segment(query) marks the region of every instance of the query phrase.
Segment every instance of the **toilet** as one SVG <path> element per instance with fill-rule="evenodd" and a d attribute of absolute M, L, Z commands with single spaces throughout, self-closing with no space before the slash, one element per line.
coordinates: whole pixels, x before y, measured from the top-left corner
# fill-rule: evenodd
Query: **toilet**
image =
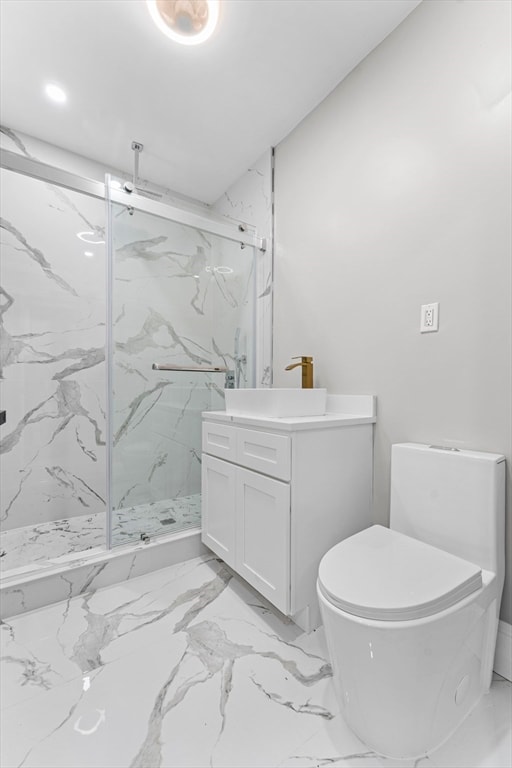
<path fill-rule="evenodd" d="M 410 443 L 392 445 L 390 528 L 374 525 L 338 543 L 324 555 L 319 566 L 317 589 L 338 700 L 346 722 L 368 747 L 383 756 L 395 758 L 419 758 L 434 750 L 450 736 L 490 688 L 504 575 L 505 458 L 501 455 Z"/>

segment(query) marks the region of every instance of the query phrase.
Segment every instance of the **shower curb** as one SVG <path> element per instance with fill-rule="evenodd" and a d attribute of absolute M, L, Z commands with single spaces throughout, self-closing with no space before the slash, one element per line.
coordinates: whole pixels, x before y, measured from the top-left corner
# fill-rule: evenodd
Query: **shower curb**
<path fill-rule="evenodd" d="M 89 555 L 81 551 L 73 558 L 66 557 L 65 561 L 51 565 L 46 564 L 27 573 L 3 577 L 0 583 L 0 616 L 2 620 L 108 586 L 122 582 L 191 559 L 209 552 L 202 543 L 200 529 L 194 529 L 156 539 L 147 543 L 138 543 L 100 552 L 96 550 Z"/>

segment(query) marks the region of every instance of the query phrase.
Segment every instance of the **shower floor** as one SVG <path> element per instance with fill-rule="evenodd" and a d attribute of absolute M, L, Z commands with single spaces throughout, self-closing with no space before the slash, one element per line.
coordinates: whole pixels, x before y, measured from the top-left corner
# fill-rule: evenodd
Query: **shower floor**
<path fill-rule="evenodd" d="M 0 571 L 5 572 L 29 566 L 34 563 L 97 548 L 105 549 L 105 516 L 103 512 L 92 515 L 84 515 L 52 521 L 47 523 L 0 532 Z M 174 499 L 167 499 L 113 511 L 112 541 L 114 546 L 140 539 L 140 534 L 144 533 L 151 537 L 199 527 L 201 522 L 201 493 Z"/>

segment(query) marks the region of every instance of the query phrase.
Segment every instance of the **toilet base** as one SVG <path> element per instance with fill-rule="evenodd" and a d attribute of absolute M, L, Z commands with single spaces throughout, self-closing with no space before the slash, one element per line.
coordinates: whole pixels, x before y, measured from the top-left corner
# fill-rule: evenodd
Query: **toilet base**
<path fill-rule="evenodd" d="M 363 619 L 344 612 L 328 601 L 319 589 L 318 594 L 333 671 L 336 692 L 344 718 L 353 731 L 369 748 L 386 757 L 412 759 L 422 757 L 436 749 L 449 738 L 473 709 L 490 686 L 498 620 L 497 613 L 497 589 L 495 575 L 485 571 L 484 585 L 481 590 L 441 613 L 418 620 L 395 622 Z"/>

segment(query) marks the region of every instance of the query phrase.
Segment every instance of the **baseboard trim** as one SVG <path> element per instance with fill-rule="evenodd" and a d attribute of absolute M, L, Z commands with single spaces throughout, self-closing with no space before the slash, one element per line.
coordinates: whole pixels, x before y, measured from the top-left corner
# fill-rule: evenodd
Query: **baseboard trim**
<path fill-rule="evenodd" d="M 499 620 L 494 665 L 494 671 L 511 682 L 512 680 L 512 625 L 506 622 Z"/>

